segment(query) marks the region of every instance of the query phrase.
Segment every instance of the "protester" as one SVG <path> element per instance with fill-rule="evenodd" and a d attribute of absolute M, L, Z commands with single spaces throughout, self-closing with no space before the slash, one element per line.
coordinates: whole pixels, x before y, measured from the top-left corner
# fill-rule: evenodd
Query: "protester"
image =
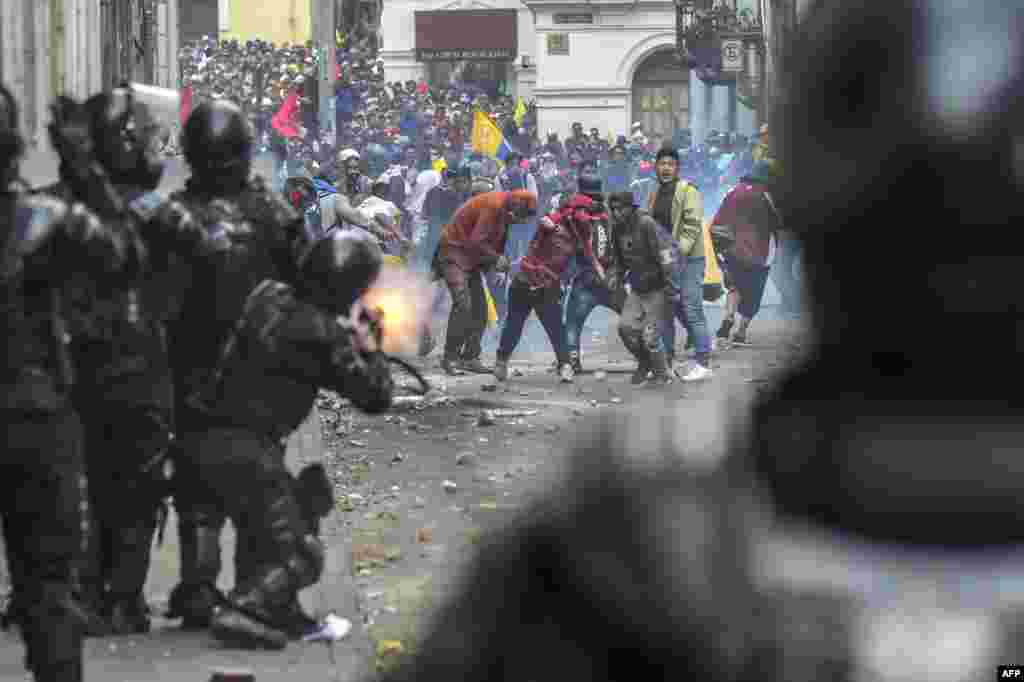
<path fill-rule="evenodd" d="M 656 166 L 659 189 L 648 196 L 647 205 L 654 220 L 669 233 L 678 245 L 681 256 L 686 260 L 672 271 L 674 291 L 678 292 L 678 298 L 670 299 L 670 307 L 673 315 L 694 339 L 696 350 L 695 364 L 686 372 L 676 370 L 681 379 L 688 382 L 704 380 L 712 375 L 710 364 L 711 346 L 703 305 L 703 290 L 705 266 L 705 252 L 703 242 L 703 209 L 699 192 L 690 184 L 678 177 L 679 155 L 674 149 L 663 147 L 658 152 Z M 671 322 L 665 326 L 667 351 L 674 358 L 675 326 Z"/>
<path fill-rule="evenodd" d="M 759 311 L 775 245 L 775 235 L 782 226 L 781 218 L 770 192 L 775 185 L 774 168 L 767 160 L 757 162 L 751 172 L 729 193 L 712 221 L 711 232 L 716 254 L 720 256 L 727 281 L 728 298 L 726 312 L 716 336 L 720 340 L 738 345 L 747 345 L 747 328 Z M 729 336 L 735 324 L 735 332 Z"/>
<path fill-rule="evenodd" d="M 479 359 L 481 338 L 486 324 L 486 314 L 482 275 L 485 270 L 509 271 L 510 263 L 504 252 L 510 224 L 521 222 L 537 212 L 537 197 L 521 189 L 511 192 L 490 192 L 476 196 L 464 204 L 443 231 L 439 248 L 434 261 L 435 273 L 447 283 L 452 299 L 452 309 L 448 325 L 442 368 L 449 374 L 457 374 L 461 370 L 477 373 L 492 373 Z"/>
<path fill-rule="evenodd" d="M 544 327 L 555 353 L 561 380 L 570 384 L 574 378 L 574 371 L 565 341 L 560 300 L 560 284 L 563 272 L 578 250 L 582 250 L 585 258 L 601 278 L 605 274 L 592 249 L 591 214 L 595 207 L 594 202 L 590 197 L 581 194 L 571 200 L 564 211 L 556 211 L 542 218 L 509 289 L 508 304 L 508 319 L 503 328 L 494 373 L 499 382 L 506 380 L 508 375 L 508 361 L 520 339 L 527 316 L 534 310 Z"/>
<path fill-rule="evenodd" d="M 613 220 L 613 253 L 612 266 L 608 276 L 608 287 L 613 293 L 619 286 L 627 286 L 623 279 L 626 272 L 630 273 L 629 287 L 619 320 L 618 331 L 624 345 L 639 363 L 631 381 L 635 385 L 645 384 L 649 373 L 653 373 L 652 387 L 660 387 L 670 383 L 661 329 L 668 301 L 680 296 L 673 273 L 673 245 L 651 216 L 637 208 L 631 193 L 624 192 L 611 195 L 609 205 Z"/>

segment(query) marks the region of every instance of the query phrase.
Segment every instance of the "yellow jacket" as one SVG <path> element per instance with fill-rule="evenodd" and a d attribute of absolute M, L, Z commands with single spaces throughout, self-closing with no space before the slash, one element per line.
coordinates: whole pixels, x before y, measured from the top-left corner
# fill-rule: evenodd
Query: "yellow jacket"
<path fill-rule="evenodd" d="M 672 235 L 679 245 L 683 256 L 701 257 L 705 255 L 703 240 L 703 209 L 701 196 L 697 188 L 685 180 L 680 178 L 677 182 L 671 210 L 672 230 Z M 647 207 L 648 212 L 653 212 L 657 194 L 657 188 L 648 195 Z"/>

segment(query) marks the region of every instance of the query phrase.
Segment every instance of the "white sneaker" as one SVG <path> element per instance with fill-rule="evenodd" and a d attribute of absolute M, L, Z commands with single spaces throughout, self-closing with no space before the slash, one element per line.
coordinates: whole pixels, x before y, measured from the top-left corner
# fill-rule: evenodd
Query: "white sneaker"
<path fill-rule="evenodd" d="M 570 383 L 574 382 L 575 374 L 571 364 L 567 363 L 562 365 L 559 371 L 560 379 L 561 383 Z"/>
<path fill-rule="evenodd" d="M 497 360 L 493 369 L 493 373 L 496 379 L 503 382 L 507 380 L 508 376 L 508 365 L 507 361 Z"/>
<path fill-rule="evenodd" d="M 698 363 L 693 363 L 688 372 L 684 374 L 681 367 L 676 369 L 677 376 L 684 382 L 694 382 L 706 380 L 713 376 L 713 370 Z"/>

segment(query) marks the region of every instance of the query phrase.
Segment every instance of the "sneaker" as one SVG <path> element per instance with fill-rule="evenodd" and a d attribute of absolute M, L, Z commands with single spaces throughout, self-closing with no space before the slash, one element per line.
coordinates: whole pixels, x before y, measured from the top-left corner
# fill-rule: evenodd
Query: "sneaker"
<path fill-rule="evenodd" d="M 689 371 L 683 373 L 682 368 L 676 368 L 676 375 L 684 382 L 690 383 L 708 379 L 713 376 L 713 372 L 710 368 L 694 362 Z"/>
<path fill-rule="evenodd" d="M 748 341 L 747 336 L 745 330 L 744 332 L 735 334 L 731 340 L 731 344 L 735 346 L 749 347 L 753 345 Z"/>
<path fill-rule="evenodd" d="M 649 367 L 644 363 L 637 367 L 637 369 L 631 377 L 631 385 L 641 385 L 645 383 L 650 372 Z"/>
<path fill-rule="evenodd" d="M 557 360 L 555 360 L 552 365 L 547 368 L 546 373 L 551 374 L 558 373 L 559 369 L 559 365 Z"/>
<path fill-rule="evenodd" d="M 722 322 L 716 336 L 717 339 L 728 340 L 734 321 L 731 319 L 725 318 Z"/>
<path fill-rule="evenodd" d="M 456 365 L 456 361 L 448 358 L 441 359 L 440 365 L 441 369 L 449 376 L 461 376 L 465 374 Z"/>
<path fill-rule="evenodd" d="M 458 368 L 471 373 L 478 374 L 492 374 L 493 370 L 482 363 L 478 357 L 470 360 L 463 360 L 458 363 Z"/>
<path fill-rule="evenodd" d="M 667 372 L 661 373 L 654 372 L 644 385 L 643 388 L 657 389 L 666 387 L 673 383 L 671 376 Z"/>
<path fill-rule="evenodd" d="M 497 360 L 494 367 L 493 374 L 497 380 L 503 382 L 507 380 L 508 376 L 508 365 L 507 361 Z"/>
<path fill-rule="evenodd" d="M 582 374 L 583 370 L 580 357 L 577 354 L 575 357 L 571 357 L 570 364 L 572 368 L 575 375 L 579 375 Z"/>
<path fill-rule="evenodd" d="M 573 383 L 575 377 L 575 373 L 570 363 L 567 363 L 562 365 L 559 373 L 561 382 L 569 384 Z"/>

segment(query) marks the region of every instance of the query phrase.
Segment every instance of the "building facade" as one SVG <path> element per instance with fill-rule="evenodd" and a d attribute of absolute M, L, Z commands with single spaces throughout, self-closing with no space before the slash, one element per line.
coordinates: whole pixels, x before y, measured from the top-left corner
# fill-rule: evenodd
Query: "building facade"
<path fill-rule="evenodd" d="M 633 123 L 640 122 L 647 132 L 670 136 L 676 128 L 689 128 L 699 143 L 710 130 L 735 131 L 753 136 L 760 124 L 759 114 L 737 97 L 736 84 L 707 85 L 675 60 L 675 7 L 670 0 L 402 0 L 385 2 L 382 25 L 383 57 L 389 80 L 426 79 L 434 85 L 445 84 L 453 74 L 467 80 L 501 81 L 499 92 L 537 101 L 540 131 L 553 130 L 565 137 L 574 121 L 607 134 L 628 134 Z M 776 0 L 739 0 L 740 9 L 767 12 Z M 507 15 L 496 24 L 486 24 L 481 16 L 499 14 L 503 9 Z"/>
<path fill-rule="evenodd" d="M 382 54 L 388 79 L 400 81 L 425 79 L 433 85 L 442 85 L 455 78 L 498 93 L 531 99 L 536 78 L 534 33 L 531 12 L 517 0 L 390 0 L 384 4 L 382 20 Z"/>
<path fill-rule="evenodd" d="M 732 131 L 753 135 L 759 124 L 756 113 L 738 98 L 735 84 L 708 85 L 692 72 L 681 67 L 676 58 L 675 9 L 673 2 L 601 0 L 574 3 L 563 0 L 525 0 L 534 19 L 538 75 L 535 90 L 541 129 L 553 130 L 564 136 L 575 121 L 614 135 L 628 134 L 634 123 L 641 122 L 646 133 L 670 137 L 677 128 L 690 128 L 696 141 L 701 142 L 709 130 Z M 747 4 L 753 12 L 756 2 L 740 0 L 741 10 Z"/>

